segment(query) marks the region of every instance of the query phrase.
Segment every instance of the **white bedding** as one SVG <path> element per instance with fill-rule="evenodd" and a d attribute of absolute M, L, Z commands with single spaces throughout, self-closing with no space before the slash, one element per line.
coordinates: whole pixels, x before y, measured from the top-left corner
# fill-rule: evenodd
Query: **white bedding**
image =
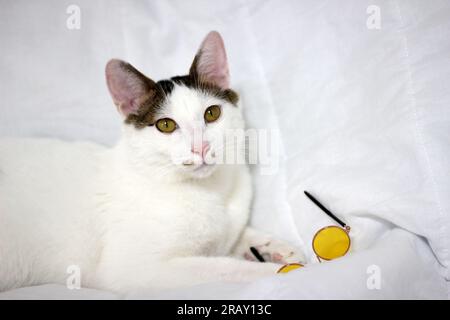
<path fill-rule="evenodd" d="M 66 29 L 67 3 L 58 1 L 11 1 L 3 4 L 0 13 L 0 95 L 0 136 L 50 136 L 70 140 L 90 140 L 111 145 L 118 137 L 119 121 L 105 86 L 104 67 L 108 59 L 116 57 L 129 61 L 152 78 L 158 79 L 186 72 L 202 37 L 211 29 L 219 30 L 224 37 L 231 66 L 232 84 L 241 94 L 249 127 L 277 129 L 283 147 L 278 154 L 279 166 L 272 174 L 260 167 L 254 167 L 256 193 L 251 224 L 305 248 L 311 263 L 315 261 L 310 245 L 314 232 L 331 221 L 303 196 L 303 190 L 309 190 L 352 226 L 353 249 L 370 242 L 369 247 L 327 264 L 312 263 L 302 270 L 246 284 L 212 284 L 163 292 L 141 291 L 123 297 L 93 290 L 72 291 L 57 285 L 23 288 L 0 294 L 0 298 L 357 298 L 448 298 L 450 274 L 450 87 L 450 1 L 386 1 L 338 0 L 270 1 L 135 1 L 76 1 L 81 9 L 81 30 Z M 366 24 L 369 5 L 379 6 L 381 20 L 380 29 L 369 29 Z M 381 273 L 381 288 L 370 290 L 367 284 L 373 266 Z"/>

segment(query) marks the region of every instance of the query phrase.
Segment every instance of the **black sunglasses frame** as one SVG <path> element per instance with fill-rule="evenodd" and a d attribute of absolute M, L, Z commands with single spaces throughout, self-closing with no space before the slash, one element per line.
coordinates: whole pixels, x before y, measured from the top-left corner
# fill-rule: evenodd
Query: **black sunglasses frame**
<path fill-rule="evenodd" d="M 305 195 L 315 204 L 330 217 L 334 220 L 340 225 L 344 228 L 347 228 L 347 225 L 341 220 L 337 217 L 329 210 L 324 206 L 314 197 L 309 193 L 306 191 L 304 191 Z"/>

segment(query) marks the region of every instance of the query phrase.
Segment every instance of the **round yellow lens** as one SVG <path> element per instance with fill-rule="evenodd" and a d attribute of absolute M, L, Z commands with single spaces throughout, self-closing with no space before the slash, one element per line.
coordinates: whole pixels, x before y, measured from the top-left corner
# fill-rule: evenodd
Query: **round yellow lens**
<path fill-rule="evenodd" d="M 175 130 L 177 126 L 174 120 L 167 118 L 163 118 L 165 119 L 160 119 L 156 122 L 156 126 L 159 131 L 166 133 L 171 133 Z"/>
<path fill-rule="evenodd" d="M 295 270 L 299 268 L 304 267 L 302 264 L 298 263 L 290 263 L 292 264 L 287 264 L 281 267 L 277 272 L 278 273 L 287 273 L 291 271 Z"/>
<path fill-rule="evenodd" d="M 212 105 L 206 109 L 204 116 L 205 121 L 208 123 L 216 121 L 220 116 L 221 115 L 221 111 L 220 106 L 216 105 Z"/>
<path fill-rule="evenodd" d="M 350 247 L 350 238 L 347 232 L 343 229 L 339 227 L 335 226 L 330 226 L 322 229 L 317 232 L 313 240 L 313 249 L 317 256 L 325 260 L 331 260 L 342 256 L 346 254 Z"/>

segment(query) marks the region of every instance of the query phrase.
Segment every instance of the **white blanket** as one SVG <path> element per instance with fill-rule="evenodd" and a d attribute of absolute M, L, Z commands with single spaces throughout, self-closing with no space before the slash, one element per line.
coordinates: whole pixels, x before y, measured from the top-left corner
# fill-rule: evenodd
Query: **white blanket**
<path fill-rule="evenodd" d="M 68 140 L 90 140 L 112 145 L 119 135 L 119 120 L 105 86 L 104 67 L 109 58 L 115 57 L 127 60 L 155 80 L 187 72 L 201 38 L 210 30 L 219 30 L 224 37 L 231 66 L 232 84 L 241 94 L 249 127 L 270 128 L 279 135 L 283 148 L 273 151 L 274 167 L 254 166 L 256 193 L 251 224 L 305 248 L 311 263 L 315 260 L 310 243 L 315 231 L 332 222 L 303 196 L 303 190 L 309 190 L 351 226 L 354 252 L 342 259 L 324 264 L 313 263 L 295 272 L 241 285 L 213 284 L 164 292 L 143 291 L 129 294 L 129 298 L 447 298 L 450 260 L 450 88 L 450 3 L 444 0 L 376 1 L 355 0 L 339 1 L 170 1 L 84 1 L 76 1 L 81 11 L 81 29 L 67 29 L 67 3 L 58 1 L 12 1 L 3 5 L 0 14 L 1 49 L 0 54 L 0 136 L 50 136 Z M 123 298 L 110 293 L 87 290 L 71 291 L 62 286 L 48 285 L 0 293 L 0 298 Z"/>

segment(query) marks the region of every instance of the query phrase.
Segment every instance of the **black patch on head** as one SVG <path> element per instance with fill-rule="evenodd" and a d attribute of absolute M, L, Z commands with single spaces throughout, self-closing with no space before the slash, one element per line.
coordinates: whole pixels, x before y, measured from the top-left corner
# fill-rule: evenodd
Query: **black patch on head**
<path fill-rule="evenodd" d="M 126 123 L 132 124 L 137 128 L 143 128 L 150 125 L 154 125 L 157 119 L 155 119 L 156 114 L 163 104 L 165 99 L 170 95 L 174 88 L 175 84 L 179 85 L 183 85 L 189 88 L 201 91 L 205 93 L 227 101 L 236 106 L 239 98 L 237 93 L 230 89 L 223 89 L 211 83 L 201 81 L 196 77 L 192 75 L 187 75 L 183 76 L 177 76 L 173 77 L 169 80 L 161 80 L 156 83 L 155 94 L 150 98 L 143 102 L 137 113 L 138 114 L 131 114 L 126 118 Z"/>
<path fill-rule="evenodd" d="M 172 77 L 171 80 L 176 84 L 185 86 L 192 89 L 198 90 L 227 101 L 234 105 L 236 105 L 238 101 L 238 97 L 237 93 L 230 89 L 223 89 L 211 83 L 206 82 L 202 81 L 199 81 L 195 74 L 191 74 L 189 75 Z"/>
<path fill-rule="evenodd" d="M 168 95 L 171 93 L 174 87 L 174 83 L 172 81 L 168 80 L 161 80 L 157 82 L 157 85 L 159 85 L 165 94 Z"/>
<path fill-rule="evenodd" d="M 182 76 L 176 76 L 171 78 L 171 80 L 175 83 L 179 85 L 184 85 L 188 87 L 192 87 L 193 83 L 191 82 L 193 82 L 190 76 L 189 75 L 186 75 Z"/>
<path fill-rule="evenodd" d="M 131 114 L 127 117 L 126 122 L 132 124 L 137 128 L 142 128 L 150 125 L 154 125 L 157 112 L 163 104 L 165 99 L 170 95 L 174 88 L 175 84 L 185 86 L 192 89 L 201 91 L 207 94 L 229 102 L 236 107 L 239 97 L 237 93 L 231 89 L 224 89 L 208 81 L 198 74 L 197 69 L 198 62 L 202 53 L 200 50 L 195 57 L 189 71 L 189 75 L 171 77 L 169 80 L 161 80 L 156 83 L 154 83 L 149 79 L 154 85 L 152 95 L 146 100 L 142 104 L 138 110 L 137 114 Z M 147 79 L 143 74 L 142 76 Z"/>

